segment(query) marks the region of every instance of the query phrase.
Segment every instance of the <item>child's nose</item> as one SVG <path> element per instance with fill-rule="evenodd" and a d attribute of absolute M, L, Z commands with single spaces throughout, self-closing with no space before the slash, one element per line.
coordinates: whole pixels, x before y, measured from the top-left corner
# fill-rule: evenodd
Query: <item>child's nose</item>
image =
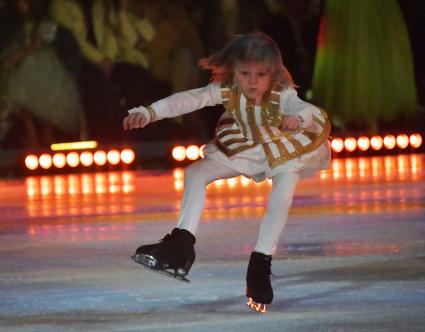
<path fill-rule="evenodd" d="M 252 83 L 256 83 L 257 79 L 256 75 L 250 75 L 249 78 L 249 82 Z"/>

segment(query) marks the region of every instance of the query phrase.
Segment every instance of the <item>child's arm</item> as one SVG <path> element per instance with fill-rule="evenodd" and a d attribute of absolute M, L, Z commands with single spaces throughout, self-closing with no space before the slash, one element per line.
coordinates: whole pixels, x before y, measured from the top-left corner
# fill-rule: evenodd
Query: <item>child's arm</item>
<path fill-rule="evenodd" d="M 220 86 L 216 84 L 210 84 L 205 87 L 176 93 L 168 97 L 155 102 L 147 107 L 140 106 L 129 110 L 129 115 L 124 119 L 123 124 L 124 129 L 129 129 L 142 128 L 152 122 L 167 118 L 172 118 L 195 111 L 207 106 L 212 106 L 223 103 L 222 102 Z"/>
<path fill-rule="evenodd" d="M 283 116 L 281 126 L 282 129 L 286 129 L 293 130 L 300 128 L 308 128 L 313 122 L 313 114 L 319 110 L 313 105 L 300 99 L 297 95 L 296 89 L 287 89 L 281 92 L 280 101 L 281 108 L 283 109 Z"/>

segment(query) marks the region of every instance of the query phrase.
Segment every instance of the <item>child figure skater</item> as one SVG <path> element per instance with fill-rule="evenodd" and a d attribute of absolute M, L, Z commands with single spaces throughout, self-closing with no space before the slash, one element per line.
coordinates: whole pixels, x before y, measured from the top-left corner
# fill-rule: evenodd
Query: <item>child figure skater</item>
<path fill-rule="evenodd" d="M 177 93 L 150 105 L 133 108 L 123 122 L 124 129 L 142 128 L 152 122 L 181 115 L 213 105 L 223 104 L 225 111 L 218 121 L 214 139 L 204 150 L 205 158 L 191 164 L 185 171 L 184 189 L 178 225 L 158 243 L 139 247 L 133 257 L 136 262 L 157 270 L 173 270 L 176 277 L 185 278 L 195 259 L 195 237 L 204 206 L 206 195 L 206 186 L 213 181 L 243 175 L 259 182 L 267 178 L 272 179 L 272 188 L 266 212 L 261 225 L 257 243 L 250 257 L 246 277 L 246 293 L 249 308 L 264 312 L 273 299 L 273 292 L 270 280 L 271 261 L 287 219 L 296 186 L 300 178 L 311 176 L 317 171 L 328 168 L 330 161 L 330 151 L 327 137 L 330 130 L 330 123 L 324 111 L 298 98 L 292 78 L 283 64 L 280 52 L 274 40 L 262 33 L 257 32 L 237 36 L 219 51 L 200 61 L 201 67 L 212 71 L 212 83 L 204 87 Z"/>

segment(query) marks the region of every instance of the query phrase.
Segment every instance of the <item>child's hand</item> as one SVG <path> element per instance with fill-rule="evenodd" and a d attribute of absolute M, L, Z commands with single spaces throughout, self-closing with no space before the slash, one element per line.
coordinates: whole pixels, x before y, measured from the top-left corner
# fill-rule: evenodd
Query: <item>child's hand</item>
<path fill-rule="evenodd" d="M 125 130 L 132 129 L 142 128 L 146 126 L 149 122 L 148 120 L 143 113 L 137 112 L 136 113 L 132 113 L 125 117 L 123 121 L 123 127 Z"/>
<path fill-rule="evenodd" d="M 281 125 L 281 129 L 286 130 L 294 130 L 299 129 L 300 125 L 301 124 L 299 119 L 297 117 L 290 115 L 284 115 L 282 119 Z"/>

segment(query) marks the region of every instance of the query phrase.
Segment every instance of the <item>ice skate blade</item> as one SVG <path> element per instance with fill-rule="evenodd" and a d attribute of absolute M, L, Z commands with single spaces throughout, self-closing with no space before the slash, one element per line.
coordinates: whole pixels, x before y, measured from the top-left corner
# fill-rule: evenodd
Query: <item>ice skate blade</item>
<path fill-rule="evenodd" d="M 246 303 L 249 308 L 257 312 L 262 314 L 266 314 L 267 313 L 267 309 L 265 304 L 258 303 L 253 300 L 252 298 L 248 298 L 248 299 L 247 303 Z"/>
<path fill-rule="evenodd" d="M 170 270 L 163 270 L 156 268 L 155 269 L 156 263 L 154 266 L 146 264 L 145 265 L 146 260 L 145 259 L 140 257 L 141 256 L 146 256 L 144 255 L 132 255 L 131 257 L 133 261 L 139 264 L 143 267 L 151 271 L 153 271 L 172 278 L 185 282 L 189 282 L 191 281 L 184 276 L 187 274 L 183 269 L 184 273 L 183 275 L 181 270 L 180 272 L 179 269 L 173 272 Z M 151 257 L 153 256 L 148 256 Z"/>

